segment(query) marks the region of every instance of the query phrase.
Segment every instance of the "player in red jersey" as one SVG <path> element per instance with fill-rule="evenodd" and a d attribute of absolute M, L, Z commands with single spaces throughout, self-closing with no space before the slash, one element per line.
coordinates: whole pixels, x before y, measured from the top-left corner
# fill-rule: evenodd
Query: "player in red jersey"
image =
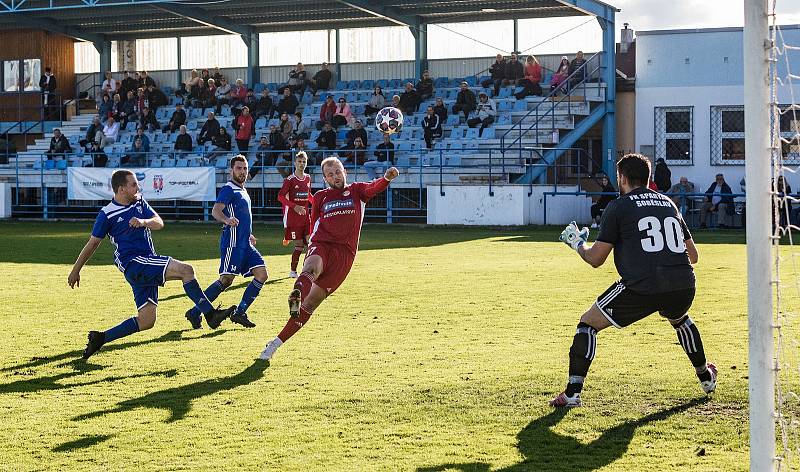
<path fill-rule="evenodd" d="M 311 176 L 304 173 L 307 163 L 307 156 L 305 152 L 301 151 L 296 154 L 294 161 L 295 171 L 285 179 L 277 198 L 283 205 L 283 221 L 285 230 L 283 242 L 284 247 L 294 240 L 295 247 L 292 255 L 290 277 L 297 278 L 297 266 L 301 255 L 307 243 L 310 232 L 310 212 L 308 207 L 311 202 Z"/>
<path fill-rule="evenodd" d="M 381 178 L 368 182 L 357 182 L 348 185 L 346 171 L 338 157 L 330 157 L 323 160 L 321 167 L 325 182 L 331 187 L 319 191 L 313 196 L 312 213 L 312 231 L 302 272 L 299 276 L 289 297 L 290 319 L 277 337 L 268 343 L 259 357 L 264 360 L 270 360 L 277 349 L 307 322 L 316 308 L 343 283 L 350 270 L 357 252 L 366 203 L 378 194 L 384 191 L 399 173 L 395 167 L 389 168 Z"/>

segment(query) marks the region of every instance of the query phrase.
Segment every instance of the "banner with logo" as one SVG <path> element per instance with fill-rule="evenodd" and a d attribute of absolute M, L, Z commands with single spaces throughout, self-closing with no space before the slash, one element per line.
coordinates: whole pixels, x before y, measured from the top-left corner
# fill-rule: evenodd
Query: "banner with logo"
<path fill-rule="evenodd" d="M 216 197 L 216 190 L 214 169 L 209 166 L 199 168 L 143 168 L 133 170 L 139 182 L 143 197 L 147 200 L 167 200 L 214 201 Z M 111 186 L 111 176 L 116 169 L 102 168 L 89 168 L 69 167 L 67 177 L 68 199 L 77 200 L 104 200 L 113 198 L 113 192 Z"/>

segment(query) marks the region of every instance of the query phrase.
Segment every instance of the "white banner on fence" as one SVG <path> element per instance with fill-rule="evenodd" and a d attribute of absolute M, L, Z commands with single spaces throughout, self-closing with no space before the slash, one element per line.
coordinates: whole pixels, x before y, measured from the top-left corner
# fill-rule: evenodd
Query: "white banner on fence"
<path fill-rule="evenodd" d="M 143 168 L 132 170 L 136 175 L 142 190 L 143 197 L 148 200 L 167 200 L 214 201 L 216 197 L 216 190 L 214 169 L 209 166 L 199 168 Z M 87 168 L 69 167 L 68 172 L 68 199 L 75 200 L 104 200 L 112 198 L 111 177 L 115 169 L 101 168 Z"/>

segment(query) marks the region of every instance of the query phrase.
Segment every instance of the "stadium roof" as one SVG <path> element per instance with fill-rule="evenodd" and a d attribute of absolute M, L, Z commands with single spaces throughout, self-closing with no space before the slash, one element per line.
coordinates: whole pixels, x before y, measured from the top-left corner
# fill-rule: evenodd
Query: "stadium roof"
<path fill-rule="evenodd" d="M 604 16 L 603 11 L 617 11 L 614 7 L 595 0 L 450 0 L 442 1 L 396 0 L 385 1 L 371 0 L 203 0 L 168 1 L 164 0 L 0 0 L 0 29 L 13 29 L 22 27 L 39 28 L 94 42 L 127 39 L 205 35 L 228 33 L 245 35 L 264 32 L 373 27 L 401 25 L 414 27 L 426 23 L 444 23 L 522 18 L 542 18 L 590 15 Z"/>

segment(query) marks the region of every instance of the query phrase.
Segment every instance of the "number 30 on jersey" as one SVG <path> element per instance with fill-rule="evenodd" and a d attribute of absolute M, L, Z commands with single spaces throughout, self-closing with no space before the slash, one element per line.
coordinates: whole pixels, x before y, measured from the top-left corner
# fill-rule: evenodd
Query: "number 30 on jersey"
<path fill-rule="evenodd" d="M 642 249 L 646 252 L 659 252 L 664 250 L 665 245 L 671 252 L 678 253 L 682 253 L 686 251 L 686 246 L 683 239 L 683 232 L 680 223 L 677 218 L 671 216 L 664 219 L 663 224 L 656 216 L 649 216 L 639 220 L 638 225 L 639 231 L 646 231 L 646 238 L 641 239 Z"/>

